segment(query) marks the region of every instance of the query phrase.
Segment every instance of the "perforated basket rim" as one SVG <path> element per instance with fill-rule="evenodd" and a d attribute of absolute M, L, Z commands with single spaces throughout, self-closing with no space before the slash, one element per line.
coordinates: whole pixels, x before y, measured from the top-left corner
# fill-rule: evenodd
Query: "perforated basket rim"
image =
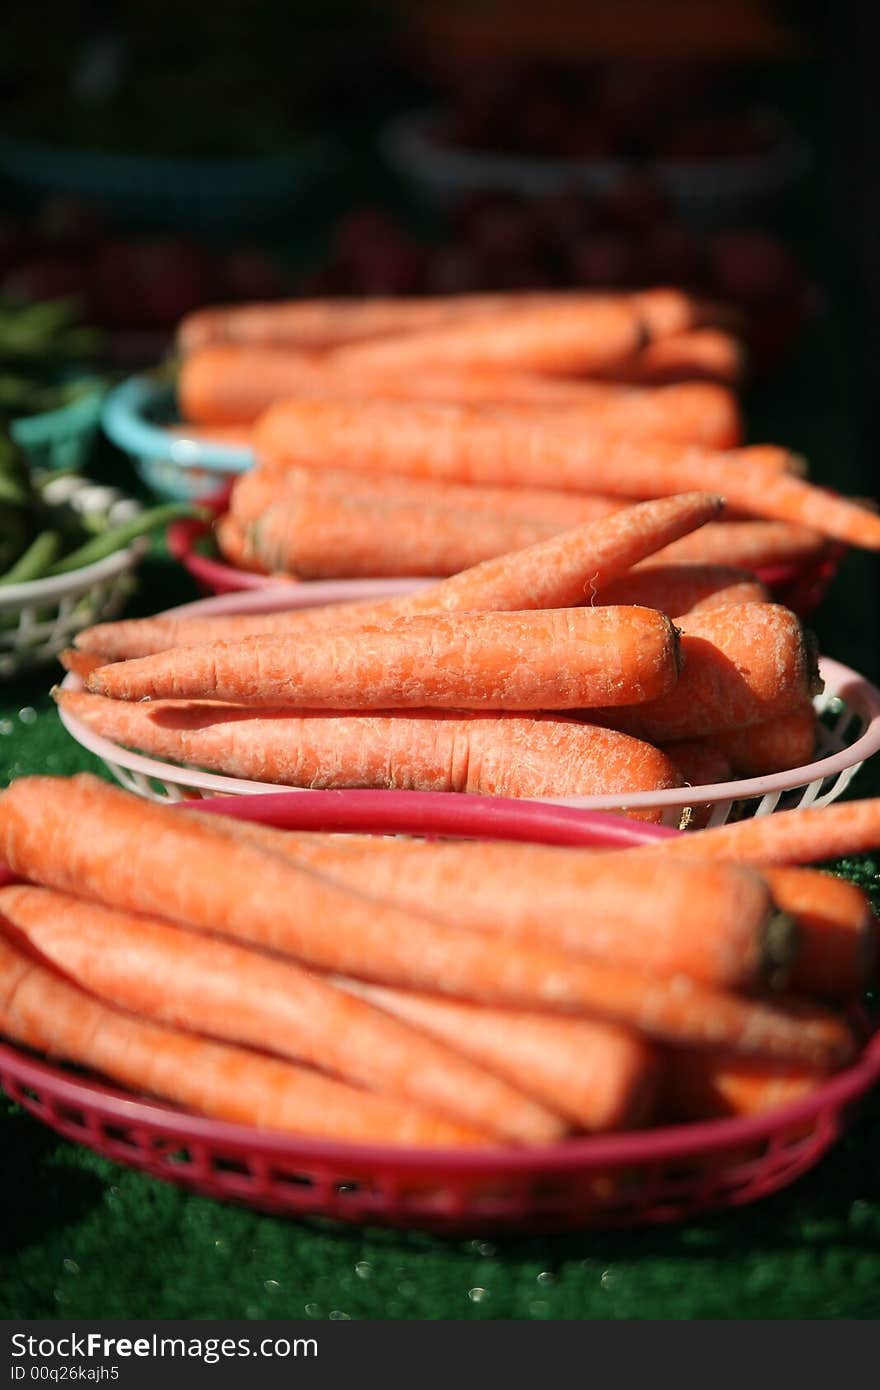
<path fill-rule="evenodd" d="M 235 475 L 247 471 L 254 463 L 254 452 L 243 448 L 188 439 L 178 431 L 173 432 L 145 418 L 148 411 L 173 399 L 173 387 L 167 382 L 138 374 L 126 380 L 108 394 L 101 412 L 101 424 L 110 441 L 130 456 L 142 459 L 158 459 L 177 465 L 182 469 L 197 468 L 215 472 L 220 476 Z"/>
<path fill-rule="evenodd" d="M 92 564 L 60 575 L 0 588 L 0 612 L 56 601 L 82 592 L 94 586 L 118 577 L 135 566 L 145 549 L 146 542 L 139 541 Z"/>
<path fill-rule="evenodd" d="M 106 388 L 102 382 L 89 383 L 80 396 L 64 405 L 52 410 L 14 418 L 9 426 L 13 439 L 24 448 L 40 446 L 69 436 L 81 430 L 90 430 L 99 424 L 102 404 L 106 394 Z"/>
<path fill-rule="evenodd" d="M 523 1148 L 488 1146 L 471 1149 L 412 1148 L 402 1145 L 348 1143 L 305 1137 L 202 1117 L 166 1104 L 145 1100 L 102 1082 L 79 1079 L 58 1066 L 33 1057 L 11 1043 L 0 1043 L 0 1078 L 10 1077 L 20 1085 L 51 1096 L 58 1103 L 98 1114 L 102 1119 L 155 1131 L 172 1132 L 176 1140 L 241 1150 L 286 1162 L 321 1162 L 335 1165 L 337 1171 L 362 1171 L 372 1166 L 393 1167 L 399 1172 L 442 1171 L 459 1175 L 543 1174 L 630 1166 L 695 1157 L 774 1137 L 831 1109 L 837 1112 L 867 1092 L 880 1078 L 880 1034 L 871 1036 L 854 1062 L 807 1095 L 761 1115 L 704 1121 L 566 1140 L 554 1144 Z M 263 823 L 295 823 L 298 801 L 285 792 L 265 799 Z M 329 800 L 334 829 L 344 829 L 352 793 L 315 793 Z M 636 843 L 648 844 L 675 833 L 648 826 L 633 826 L 630 831 Z M 514 803 L 512 813 L 524 828 L 533 814 L 535 828 L 541 826 L 541 807 L 531 814 L 527 804 Z M 233 802 L 202 803 L 199 809 L 234 817 L 241 813 Z M 605 818 L 580 817 L 584 830 L 603 842 Z M 489 816 L 483 829 L 491 837 L 495 826 Z M 0 865 L 0 884 L 9 877 Z"/>
<path fill-rule="evenodd" d="M 452 194 L 475 184 L 485 187 L 514 187 L 530 193 L 544 193 L 572 183 L 591 189 L 604 189 L 631 171 L 633 162 L 619 158 L 532 157 L 445 144 L 431 137 L 431 126 L 439 114 L 437 108 L 421 107 L 391 118 L 379 133 L 380 146 L 397 169 L 416 181 Z M 808 148 L 786 127 L 773 147 L 759 155 L 687 160 L 657 159 L 648 161 L 646 167 L 653 177 L 690 202 L 711 198 L 751 199 L 785 186 L 809 166 Z"/>

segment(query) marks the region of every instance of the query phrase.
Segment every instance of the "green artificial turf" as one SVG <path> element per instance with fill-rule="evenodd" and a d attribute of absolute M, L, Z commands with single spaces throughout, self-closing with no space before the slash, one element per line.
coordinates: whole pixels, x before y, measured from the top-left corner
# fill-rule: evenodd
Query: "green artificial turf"
<path fill-rule="evenodd" d="M 493 1318 L 872 1318 L 880 1314 L 880 1092 L 862 1106 L 848 1135 L 816 1169 L 786 1191 L 758 1204 L 684 1225 L 627 1232 L 591 1232 L 563 1238 L 448 1240 L 289 1221 L 201 1199 L 97 1157 L 63 1140 L 0 1098 L 0 1317 Z M 858 392 L 849 370 L 853 350 L 845 322 L 833 305 L 783 376 L 751 399 L 750 438 L 784 440 L 809 456 L 815 477 L 845 491 L 868 493 L 869 465 L 862 462 Z M 65 774 L 97 765 L 63 732 L 46 692 L 57 672 L 47 671 L 26 682 L 0 688 L 0 783 L 33 772 Z M 878 680 L 877 561 L 850 555 L 814 622 L 824 650 Z M 196 596 L 186 576 L 159 556 L 144 568 L 133 612 L 149 612 Z M 841 866 L 876 894 L 880 888 L 880 858 L 863 857 Z M 880 794 L 880 767 L 864 769 L 850 789 L 853 795 Z M 103 470 L 120 466 L 105 456 Z"/>

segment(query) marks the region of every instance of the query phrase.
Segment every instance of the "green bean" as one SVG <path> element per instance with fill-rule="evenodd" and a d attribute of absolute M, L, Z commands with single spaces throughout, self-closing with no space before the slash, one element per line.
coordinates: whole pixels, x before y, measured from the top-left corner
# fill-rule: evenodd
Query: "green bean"
<path fill-rule="evenodd" d="M 62 574 L 92 564 L 126 547 L 139 537 L 182 518 L 199 517 L 206 514 L 204 510 L 187 503 L 169 503 L 141 513 L 127 521 L 111 528 L 94 537 L 53 565 L 49 571 L 51 575 Z"/>
<path fill-rule="evenodd" d="M 9 570 L 0 579 L 0 586 L 6 586 L 33 581 L 42 577 L 54 561 L 61 547 L 61 539 L 58 533 L 53 531 L 44 531 L 38 534 Z"/>

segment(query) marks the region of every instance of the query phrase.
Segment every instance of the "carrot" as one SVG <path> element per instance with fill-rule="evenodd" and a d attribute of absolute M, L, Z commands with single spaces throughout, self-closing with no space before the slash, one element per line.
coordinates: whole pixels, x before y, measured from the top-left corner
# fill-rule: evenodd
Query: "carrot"
<path fill-rule="evenodd" d="M 219 1119 L 286 1132 L 333 1139 L 439 1146 L 471 1146 L 492 1141 L 487 1130 L 456 1124 L 413 1104 L 364 1092 L 316 1072 L 236 1047 L 203 1039 L 116 1011 L 38 964 L 0 937 L 0 1033 L 24 1045 L 91 1069 L 124 1085 Z"/>
<path fill-rule="evenodd" d="M 662 440 L 719 449 L 729 449 L 742 443 L 742 426 L 734 396 L 724 388 L 708 383 L 684 383 L 677 386 L 604 395 L 590 395 L 582 402 L 568 398 L 550 402 L 516 399 L 500 400 L 486 392 L 482 403 L 502 413 L 529 421 L 543 422 L 587 435 L 598 433 L 633 440 Z M 469 395 L 445 396 L 435 393 L 433 400 L 458 402 L 478 399 L 472 389 Z"/>
<path fill-rule="evenodd" d="M 371 399 L 482 403 L 499 407 L 562 412 L 585 428 L 643 438 L 657 438 L 726 449 L 740 443 L 743 425 L 737 401 L 728 388 L 711 382 L 686 382 L 666 387 L 642 388 L 576 378 L 545 377 L 533 373 L 477 369 L 435 369 L 411 374 L 405 370 L 352 374 L 334 364 L 333 358 L 309 355 L 297 350 L 226 344 L 200 348 L 180 365 L 179 394 L 184 410 L 202 423 L 169 427 L 175 436 L 248 448 L 253 446 L 252 424 L 261 412 L 280 399 L 333 397 L 353 401 Z"/>
<path fill-rule="evenodd" d="M 661 745 L 662 749 L 677 767 L 687 785 L 698 787 L 722 784 L 732 779 L 734 774 L 731 765 L 715 739 L 684 739 Z"/>
<path fill-rule="evenodd" d="M 854 884 L 817 870 L 785 867 L 770 867 L 764 873 L 777 904 L 797 919 L 802 945 L 787 976 L 788 985 L 794 991 L 821 998 L 847 1000 L 858 997 L 873 979 L 877 960 L 878 924 L 867 895 Z"/>
<path fill-rule="evenodd" d="M 230 342 L 323 349 L 393 333 L 421 331 L 474 316 L 481 317 L 520 307 L 593 302 L 596 296 L 577 291 L 534 291 L 526 292 L 485 292 L 438 296 L 374 296 L 367 298 L 322 298 L 214 306 L 197 310 L 184 317 L 178 329 L 177 344 L 180 351 L 187 354 L 207 343 Z M 646 292 L 634 297 L 643 319 L 652 317 L 657 325 L 676 330 L 692 322 L 694 311 L 688 298 L 675 290 Z"/>
<path fill-rule="evenodd" d="M 817 716 L 811 701 L 807 698 L 803 704 L 784 715 L 744 729 L 735 729 L 714 735 L 714 743 L 730 761 L 736 775 L 744 777 L 760 777 L 806 765 L 813 760 L 817 733 Z"/>
<path fill-rule="evenodd" d="M 332 788 L 365 787 L 465 792 L 512 797 L 562 798 L 659 790 L 680 785 L 681 779 L 673 764 L 653 747 L 612 730 L 599 729 L 562 717 L 464 714 L 441 711 L 409 711 L 396 714 L 323 714 L 168 701 L 124 702 L 62 689 L 55 695 L 60 707 L 103 736 L 147 753 L 234 776 L 279 785 Z M 659 820 L 659 811 L 647 811 L 645 818 Z"/>
<path fill-rule="evenodd" d="M 629 855 L 661 853 L 716 858 L 760 865 L 806 864 L 813 861 L 880 850 L 880 797 L 863 800 L 782 812 L 707 829 L 685 838 L 680 845 L 678 839 L 664 839 L 661 845 L 625 851 Z"/>
<path fill-rule="evenodd" d="M 711 383 L 684 383 L 670 387 L 640 388 L 611 382 L 542 376 L 527 372 L 468 367 L 431 369 L 410 373 L 405 369 L 353 374 L 335 364 L 333 358 L 290 348 L 219 343 L 198 348 L 180 364 L 177 390 L 184 414 L 199 423 L 174 427 L 174 434 L 247 448 L 254 444 L 250 427 L 263 411 L 280 399 L 329 397 L 352 401 L 378 399 L 527 406 L 578 412 L 588 425 L 614 431 L 726 448 L 738 441 L 742 428 L 738 404 L 727 388 Z"/>
<path fill-rule="evenodd" d="M 268 410 L 256 427 L 255 444 L 259 458 L 272 463 L 319 464 L 327 457 L 346 467 L 489 484 L 542 486 L 634 497 L 670 495 L 693 487 L 712 488 L 734 508 L 762 517 L 810 526 L 824 535 L 869 548 L 880 549 L 880 516 L 864 507 L 767 466 L 768 457 L 780 458 L 778 451 L 708 451 L 656 441 L 631 441 L 587 436 L 543 421 L 512 419 L 482 407 L 384 401 L 362 402 L 353 405 L 333 400 L 283 401 Z"/>
<path fill-rule="evenodd" d="M 87 652 L 82 652 L 76 649 L 65 649 L 58 655 L 58 660 L 65 670 L 79 676 L 83 681 L 94 670 L 98 668 L 103 662 L 101 657 Z"/>
<path fill-rule="evenodd" d="M 99 624 L 75 634 L 76 651 L 100 656 L 99 665 L 112 660 L 123 660 L 179 647 L 199 645 L 216 640 L 233 640 L 260 635 L 300 631 L 311 632 L 347 624 L 354 626 L 374 616 L 377 604 L 369 600 L 263 613 L 201 616 L 175 618 L 164 615 Z"/>
<path fill-rule="evenodd" d="M 186 315 L 177 330 L 177 346 L 182 353 L 191 353 L 209 344 L 231 342 L 262 345 L 284 345 L 302 348 L 325 348 L 365 338 L 441 324 L 469 310 L 456 298 L 408 298 L 375 297 L 367 299 L 326 299 L 286 301 L 202 308 Z M 479 312 L 494 307 L 494 295 L 473 296 L 471 312 Z"/>
<path fill-rule="evenodd" d="M 151 1020 L 306 1063 L 370 1090 L 418 1103 L 454 1121 L 518 1142 L 537 1143 L 561 1137 L 564 1127 L 552 1110 L 536 1105 L 511 1086 L 412 1029 L 390 1021 L 386 1015 L 294 964 L 135 914 L 119 912 L 47 889 L 22 886 L 0 889 L 0 916 L 48 963 L 78 985 L 112 1004 Z"/>
<path fill-rule="evenodd" d="M 626 361 L 645 342 L 645 323 L 631 302 L 598 297 L 580 302 L 544 303 L 501 309 L 492 314 L 409 333 L 403 333 L 339 347 L 332 354 L 333 365 L 343 373 L 363 374 L 415 373 L 428 368 L 471 368 L 487 370 L 521 370 L 564 376 L 582 375 Z"/>
<path fill-rule="evenodd" d="M 738 778 L 764 776 L 808 764 L 814 756 L 817 722 L 811 701 L 802 708 L 760 724 L 726 731 L 708 737 L 677 740 L 660 745 L 691 785 L 711 784 Z"/>
<path fill-rule="evenodd" d="M 688 381 L 707 381 L 733 386 L 741 385 L 745 372 L 745 354 L 741 342 L 726 331 L 713 327 L 700 327 L 652 340 L 625 363 L 604 370 L 612 379 L 642 385 L 672 384 Z"/>
<path fill-rule="evenodd" d="M 99 625 L 76 635 L 77 648 L 123 657 L 162 650 L 176 644 L 206 641 L 219 632 L 228 639 L 267 633 L 300 632 L 358 625 L 429 612 L 509 611 L 573 606 L 580 603 L 643 558 L 718 514 L 720 499 L 699 492 L 638 504 L 591 523 L 561 533 L 525 549 L 498 557 L 414 593 L 380 603 L 353 603 L 306 611 L 216 618 L 176 619 L 160 618 Z"/>
<path fill-rule="evenodd" d="M 667 1053 L 661 1090 L 664 1111 L 669 1120 L 684 1121 L 755 1115 L 790 1104 L 815 1090 L 825 1077 L 823 1069 L 745 1057 L 725 1051 L 689 1049 L 670 1049 Z"/>
<path fill-rule="evenodd" d="M 563 848 L 488 842 L 428 843 L 398 838 L 292 834 L 238 821 L 231 828 L 236 835 L 273 850 L 357 891 L 471 930 L 499 935 L 511 940 L 535 940 L 579 954 L 664 975 L 682 974 L 716 987 L 735 988 L 753 984 L 789 961 L 797 946 L 790 924 L 778 916 L 764 879 L 753 870 L 718 876 L 719 866 L 693 861 L 676 867 L 658 861 L 652 871 L 622 877 L 616 856 Z"/>
<path fill-rule="evenodd" d="M 227 562 L 238 568 L 259 573 L 267 573 L 267 569 L 253 554 L 249 546 L 246 534 L 232 514 L 227 513 L 218 517 L 214 525 L 214 535 L 220 553 Z"/>
<path fill-rule="evenodd" d="M 669 544 L 673 538 L 695 529 L 717 514 L 721 504 L 719 497 L 697 492 L 640 504 L 556 534 L 525 549 L 491 559 L 425 589 L 374 608 L 374 616 L 400 616 L 434 612 L 494 611 L 568 607 L 579 603 L 646 556 Z"/>
<path fill-rule="evenodd" d="M 241 347 L 233 343 L 218 342 L 205 345 L 192 352 L 180 364 L 177 381 L 177 395 L 180 412 L 187 420 L 208 429 L 248 426 L 272 403 L 299 392 L 306 395 L 318 388 L 326 391 L 329 387 L 327 370 L 315 356 L 302 351 Z"/>
<path fill-rule="evenodd" d="M 584 717 L 612 725 L 641 738 L 662 742 L 712 735 L 766 722 L 800 708 L 807 697 L 821 688 L 812 645 L 795 614 L 776 604 L 743 604 L 679 616 L 682 668 L 678 683 L 665 695 L 631 710 L 589 710 Z"/>
<path fill-rule="evenodd" d="M 177 347 L 187 354 L 210 342 L 289 345 L 319 349 L 392 333 L 419 331 L 466 316 L 483 316 L 519 306 L 592 303 L 597 297 L 579 291 L 476 293 L 430 297 L 373 297 L 366 299 L 328 298 L 218 306 L 199 309 L 185 316 L 177 331 Z M 704 311 L 691 297 L 676 289 L 663 288 L 637 292 L 628 296 L 652 337 L 681 332 L 700 320 Z"/>
<path fill-rule="evenodd" d="M 512 952 L 506 942 L 427 919 L 349 891 L 200 819 L 131 797 L 86 774 L 70 779 L 20 778 L 0 798 L 0 854 L 14 873 L 47 886 L 89 897 L 116 909 L 153 915 L 291 955 L 310 967 L 376 982 L 526 1010 L 580 1014 L 631 1026 L 660 1040 L 719 1046 L 819 1065 L 842 1063 L 853 1054 L 853 1039 L 845 1023 L 818 1007 L 798 1014 L 707 988 L 682 976 L 664 979 L 524 941 Z M 258 891 L 242 891 L 242 884 L 258 885 Z"/>
<path fill-rule="evenodd" d="M 596 603 L 645 606 L 657 608 L 671 617 L 733 604 L 761 602 L 769 598 L 767 588 L 746 571 L 719 565 L 668 565 L 652 564 L 651 559 L 603 587 L 596 596 Z"/>
<path fill-rule="evenodd" d="M 515 1011 L 501 1011 L 380 986 L 369 986 L 343 978 L 337 981 L 344 988 L 442 1041 L 526 1091 L 547 1106 L 560 1110 L 575 1127 L 594 1132 L 637 1127 L 650 1118 L 657 1089 L 658 1065 L 654 1050 L 635 1034 L 615 1026 L 576 1019 L 563 1019 Z"/>
<path fill-rule="evenodd" d="M 726 564 L 748 570 L 753 570 L 784 564 L 798 563 L 819 558 L 827 547 L 827 541 L 817 531 L 783 522 L 761 521 L 723 521 L 708 525 L 692 535 L 683 537 L 652 557 L 645 563 Z"/>
<path fill-rule="evenodd" d="M 285 572 L 306 579 L 357 577 L 434 576 L 445 577 L 495 556 L 526 547 L 560 531 L 558 524 L 515 516 L 495 515 L 388 498 L 325 496 L 315 493 L 288 497 L 267 509 L 242 538 L 246 563 L 272 573 Z"/>
<path fill-rule="evenodd" d="M 691 329 L 704 320 L 708 308 L 692 296 L 677 288 L 662 286 L 634 292 L 628 298 L 636 309 L 647 331 L 649 340 L 664 339 Z"/>
<path fill-rule="evenodd" d="M 322 355 L 297 347 L 277 348 L 210 342 L 184 357 L 178 376 L 178 399 L 185 418 L 204 425 L 247 424 L 274 401 L 300 393 L 310 394 L 320 389 L 333 395 L 333 381 L 339 379 L 353 383 L 340 389 L 362 396 L 372 381 L 379 391 L 387 381 L 392 391 L 407 376 L 414 378 L 424 371 L 531 372 L 576 373 L 620 361 L 633 353 L 644 339 L 644 328 L 631 303 L 593 298 L 585 301 L 502 307 L 487 314 L 455 316 L 423 332 L 407 332 L 354 341 Z"/>
<path fill-rule="evenodd" d="M 439 708 L 501 710 L 562 710 L 591 704 L 626 705 L 659 698 L 673 687 L 678 677 L 676 632 L 666 615 L 647 608 L 609 606 L 596 608 L 529 610 L 519 613 L 466 613 L 426 615 L 394 620 L 386 625 L 327 635 L 265 636 L 188 648 L 183 656 L 176 650 L 99 668 L 86 678 L 87 690 L 119 699 L 192 698 L 255 706 L 355 709 Z"/>
<path fill-rule="evenodd" d="M 553 522 L 561 529 L 596 520 L 631 505 L 622 499 L 539 488 L 491 488 L 383 474 L 367 477 L 355 470 L 302 467 L 263 467 L 254 468 L 236 478 L 229 501 L 229 509 L 242 526 L 253 523 L 274 504 L 303 495 L 381 499 L 463 510 Z"/>

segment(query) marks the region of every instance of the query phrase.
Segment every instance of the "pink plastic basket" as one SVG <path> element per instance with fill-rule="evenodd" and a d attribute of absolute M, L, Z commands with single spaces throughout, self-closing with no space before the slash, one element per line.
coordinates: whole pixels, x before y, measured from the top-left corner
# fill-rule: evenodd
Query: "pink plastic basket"
<path fill-rule="evenodd" d="M 857 1061 L 804 1099 L 763 1116 L 665 1127 L 654 1130 L 573 1140 L 539 1149 L 489 1149 L 461 1152 L 331 1143 L 207 1120 L 77 1076 L 8 1045 L 0 1045 L 0 1084 L 10 1097 L 59 1133 L 106 1156 L 208 1196 L 239 1201 L 270 1212 L 447 1232 L 575 1229 L 595 1225 L 631 1226 L 691 1218 L 715 1209 L 743 1205 L 782 1188 L 815 1165 L 845 1128 L 850 1107 L 880 1079 L 880 1036 L 868 1039 Z M 394 831 L 621 847 L 676 833 L 538 804 L 410 793 L 317 792 L 308 798 L 284 793 L 236 802 L 204 802 L 202 808 L 282 826 L 337 831 Z"/>
<path fill-rule="evenodd" d="M 824 657 L 819 664 L 826 688 L 815 703 L 828 719 L 821 724 L 821 747 L 813 763 L 771 776 L 689 788 L 628 794 L 625 800 L 612 795 L 560 799 L 555 803 L 589 811 L 658 809 L 665 824 L 679 826 L 690 807 L 707 807 L 708 825 L 720 824 L 732 816 L 759 815 L 795 806 L 826 805 L 844 792 L 864 760 L 880 748 L 880 692 L 855 671 Z M 103 762 L 122 785 L 148 798 L 171 801 L 210 796 L 246 795 L 278 791 L 276 785 L 187 768 L 135 753 L 91 731 L 76 717 L 62 711 L 61 718 L 72 737 Z M 417 587 L 423 580 L 366 580 L 287 585 L 206 599 L 170 610 L 175 616 L 204 616 L 280 610 L 364 598 L 379 597 Z M 79 678 L 69 675 L 63 683 L 65 688 L 79 689 Z M 314 796 L 309 790 L 297 794 Z"/>
<path fill-rule="evenodd" d="M 167 530 L 167 544 L 170 553 L 183 564 L 203 593 L 221 595 L 241 591 L 273 589 L 281 584 L 292 585 L 302 582 L 294 579 L 283 580 L 238 569 L 222 560 L 202 553 L 197 544 L 211 531 L 207 522 L 184 520 L 172 524 Z M 804 617 L 811 613 L 822 599 L 837 571 L 847 547 L 841 545 L 833 545 L 818 559 L 799 564 L 779 565 L 759 571 L 758 576 L 770 589 L 774 598 Z M 427 586 L 435 580 L 407 578 L 385 582 L 399 587 L 388 592 L 403 592 L 405 586 Z M 375 584 L 375 580 L 347 581 L 354 588 Z"/>

